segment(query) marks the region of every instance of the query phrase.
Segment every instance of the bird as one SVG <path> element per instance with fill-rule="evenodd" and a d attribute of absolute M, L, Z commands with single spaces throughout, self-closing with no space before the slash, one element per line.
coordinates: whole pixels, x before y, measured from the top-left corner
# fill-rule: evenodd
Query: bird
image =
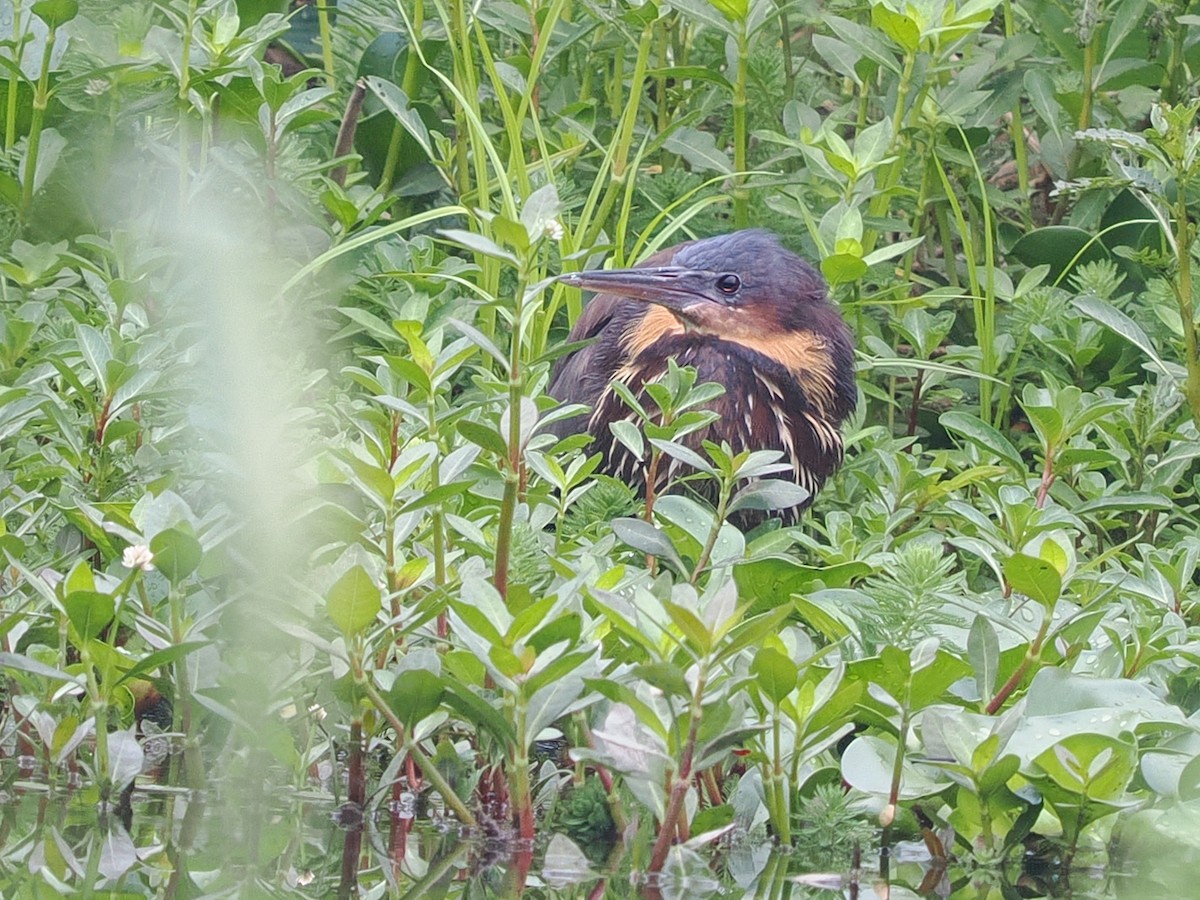
<path fill-rule="evenodd" d="M 816 268 L 789 250 L 769 230 L 749 229 L 680 244 L 655 254 L 633 268 L 575 272 L 558 276 L 566 285 L 596 292 L 566 338 L 569 344 L 588 342 L 558 359 L 551 373 L 548 394 L 563 403 L 584 404 L 591 412 L 555 422 L 551 429 L 560 438 L 586 430 L 603 458 L 599 471 L 646 491 L 646 463 L 612 435 L 611 422 L 636 419 L 612 385 L 622 381 L 648 410 L 656 411 L 643 388 L 668 373 L 669 360 L 696 369 L 697 382 L 719 382 L 726 392 L 708 404 L 716 420 L 682 441 L 695 451 L 706 441 L 727 442 L 733 451 L 777 450 L 790 468 L 790 479 L 808 491 L 806 500 L 777 514 L 792 525 L 844 459 L 843 424 L 855 409 L 857 400 L 851 330 L 829 298 L 828 286 Z M 657 474 L 655 494 L 685 467 L 674 459 Z M 750 526 L 766 518 L 761 514 L 743 520 Z"/>

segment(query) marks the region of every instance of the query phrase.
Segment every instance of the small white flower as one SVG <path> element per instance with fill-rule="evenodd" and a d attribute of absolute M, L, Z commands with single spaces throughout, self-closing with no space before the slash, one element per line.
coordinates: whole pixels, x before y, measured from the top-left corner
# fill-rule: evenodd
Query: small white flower
<path fill-rule="evenodd" d="M 551 219 L 546 224 L 544 230 L 545 236 L 555 241 L 561 241 L 564 236 L 564 230 L 562 225 L 557 219 Z"/>
<path fill-rule="evenodd" d="M 154 571 L 153 555 L 148 546 L 143 544 L 127 546 L 123 552 L 122 563 L 128 569 L 140 569 L 144 571 Z"/>

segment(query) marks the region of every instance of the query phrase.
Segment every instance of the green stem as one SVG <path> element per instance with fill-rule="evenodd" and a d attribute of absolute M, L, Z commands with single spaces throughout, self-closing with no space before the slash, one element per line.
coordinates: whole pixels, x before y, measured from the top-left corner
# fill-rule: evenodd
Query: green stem
<path fill-rule="evenodd" d="M 454 813 L 464 825 L 473 826 L 477 824 L 475 817 L 444 778 L 431 759 L 423 752 L 374 686 L 365 672 L 360 674 L 360 683 L 367 698 L 386 719 L 401 739 L 403 748 L 413 759 L 421 770 L 422 774 L 442 797 L 444 802 Z"/>
<path fill-rule="evenodd" d="M 203 765 L 200 755 L 199 737 L 195 732 L 193 721 L 193 703 L 186 657 L 176 662 L 174 666 L 176 697 L 174 712 L 173 730 L 184 734 L 183 767 L 186 786 L 197 791 L 203 789 L 205 781 Z M 185 632 L 185 596 L 182 591 L 172 586 L 169 597 L 173 644 L 178 645 L 184 643 L 187 636 Z"/>
<path fill-rule="evenodd" d="M 438 503 L 433 507 L 432 516 L 434 570 L 434 582 L 437 587 L 444 587 L 446 583 L 446 541 L 445 516 L 442 504 Z M 431 484 L 433 488 L 440 486 L 440 456 L 441 448 L 440 433 L 437 420 L 437 406 L 435 397 L 431 394 L 428 406 L 429 428 L 429 439 L 439 447 L 439 454 L 435 456 L 431 469 Z"/>
<path fill-rule="evenodd" d="M 912 675 L 910 671 L 905 691 L 905 698 L 898 730 L 896 756 L 894 761 L 889 796 L 888 808 L 883 821 L 881 844 L 886 850 L 890 845 L 890 836 L 898 802 L 903 770 L 903 765 L 906 754 L 907 735 L 910 719 L 909 703 L 911 699 Z"/>
<path fill-rule="evenodd" d="M 18 101 L 20 78 L 18 70 L 10 70 L 8 77 L 8 87 L 5 134 L 5 150 L 11 150 L 16 140 Z M 24 48 L 28 40 L 28 35 L 20 32 L 22 5 L 21 0 L 13 0 L 13 32 L 12 36 L 13 46 L 12 50 L 13 58 L 18 60 L 23 57 Z"/>
<path fill-rule="evenodd" d="M 336 87 L 331 26 L 329 14 L 329 2 L 317 2 L 317 10 L 319 34 L 321 44 L 323 65 L 330 88 Z M 423 3 L 419 2 L 415 5 L 420 8 Z"/>
<path fill-rule="evenodd" d="M 789 100 L 793 99 L 795 94 L 795 70 L 792 52 L 791 33 L 787 11 L 787 5 L 786 0 L 776 0 L 777 10 L 780 27 L 785 79 L 785 98 Z"/>
<path fill-rule="evenodd" d="M 1010 137 L 1014 151 L 1014 161 L 1017 169 L 1021 214 L 1027 227 L 1031 226 L 1032 216 L 1029 175 L 1028 151 L 1023 122 L 1023 116 L 1020 96 L 1014 100 L 1010 118 Z M 1016 33 L 1011 0 L 1004 0 L 1003 10 L 1004 32 L 1006 39 L 1011 39 Z"/>
<path fill-rule="evenodd" d="M 1176 171 L 1177 194 L 1175 216 L 1176 235 L 1175 239 L 1178 262 L 1178 278 L 1177 291 L 1184 335 L 1187 376 L 1184 392 L 1195 422 L 1200 425 L 1200 352 L 1194 312 L 1191 258 L 1191 249 L 1194 236 L 1187 209 L 1187 173 L 1181 164 Z"/>
<path fill-rule="evenodd" d="M 404 131 L 398 120 L 393 126 L 383 169 L 380 179 L 379 189 L 380 195 L 387 195 L 393 183 Z M 416 79 L 420 69 L 420 57 L 416 52 L 409 52 L 400 86 L 405 95 L 411 102 L 416 86 Z M 425 16 L 424 1 L 414 4 L 411 24 L 410 43 L 417 43 L 422 36 Z"/>
<path fill-rule="evenodd" d="M 523 737 L 527 729 L 527 703 L 519 693 L 515 698 L 516 706 L 514 710 L 517 739 L 512 749 L 514 755 L 508 770 L 510 801 L 517 824 L 519 837 L 523 840 L 533 841 L 534 837 L 534 815 L 530 777 L 530 762 L 528 756 L 527 744 Z"/>
<path fill-rule="evenodd" d="M 701 554 L 689 580 L 691 584 L 696 584 L 702 571 L 707 566 L 719 535 L 720 530 L 726 519 L 728 504 L 732 493 L 733 483 L 732 479 L 723 479 L 720 490 L 716 512 L 714 519 Z"/>
<path fill-rule="evenodd" d="M 523 272 L 515 288 L 508 376 L 508 429 L 509 445 L 504 477 L 504 492 L 502 497 L 495 553 L 493 583 L 503 598 L 507 599 L 508 573 L 515 510 L 519 499 L 520 474 L 522 461 L 521 428 L 522 375 L 521 368 L 522 326 L 526 278 Z"/>
<path fill-rule="evenodd" d="M 199 0 L 189 0 L 187 10 L 184 32 L 181 43 L 179 101 L 180 109 L 179 184 L 181 205 L 186 203 L 189 183 L 189 122 L 186 111 L 189 100 L 190 82 L 190 57 L 194 36 L 196 15 Z"/>
<path fill-rule="evenodd" d="M 653 849 L 649 867 L 649 872 L 661 872 L 678 828 L 692 774 L 692 766 L 702 711 L 702 701 L 708 677 L 708 659 L 702 659 L 697 669 L 697 676 L 689 712 L 690 718 L 688 732 L 682 751 L 679 769 L 671 780 L 667 807 Z"/>
<path fill-rule="evenodd" d="M 26 152 L 24 180 L 20 213 L 20 217 L 23 222 L 32 203 L 41 135 L 49 99 L 49 79 L 50 63 L 57 32 L 56 28 L 50 27 L 44 48 L 32 106 L 30 130 Z"/>
<path fill-rule="evenodd" d="M 95 761 L 95 776 L 99 785 L 102 800 L 108 801 L 111 791 L 108 739 L 108 702 L 100 687 L 88 647 L 87 641 L 81 641 L 79 649 L 81 662 L 85 672 L 88 693 L 95 723 L 96 746 Z"/>
<path fill-rule="evenodd" d="M 746 18 L 738 22 L 736 75 L 733 89 L 732 110 L 734 152 L 733 205 L 735 228 L 745 228 L 749 221 L 749 192 L 746 186 L 746 172 L 748 168 L 747 100 L 746 89 L 748 78 L 748 67 L 749 43 Z"/>
<path fill-rule="evenodd" d="M 790 790 L 783 764 L 781 729 L 781 710 L 776 706 L 773 722 L 773 771 L 771 777 L 776 797 L 775 816 L 776 837 L 785 847 L 791 843 L 790 824 Z"/>
<path fill-rule="evenodd" d="M 905 55 L 900 81 L 897 88 L 896 105 L 891 117 L 892 133 L 887 155 L 897 157 L 882 172 L 878 187 L 868 207 L 869 216 L 876 219 L 886 216 L 890 203 L 892 190 L 898 182 L 904 165 L 905 155 L 898 152 L 901 144 L 901 133 L 908 96 L 911 89 L 917 56 L 914 52 Z M 864 233 L 863 245 L 864 253 L 870 253 L 874 248 L 879 235 L 873 227 Z"/>

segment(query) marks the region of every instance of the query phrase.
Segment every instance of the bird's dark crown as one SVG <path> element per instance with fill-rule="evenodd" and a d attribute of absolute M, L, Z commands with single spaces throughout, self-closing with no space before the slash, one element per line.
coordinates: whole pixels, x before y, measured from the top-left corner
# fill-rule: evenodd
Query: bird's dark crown
<path fill-rule="evenodd" d="M 694 270 L 734 274 L 740 278 L 743 292 L 752 298 L 767 297 L 783 299 L 823 299 L 827 288 L 820 275 L 804 260 L 784 247 L 773 233 L 758 229 L 750 229 L 687 243 L 679 248 L 672 261 L 673 266 Z"/>

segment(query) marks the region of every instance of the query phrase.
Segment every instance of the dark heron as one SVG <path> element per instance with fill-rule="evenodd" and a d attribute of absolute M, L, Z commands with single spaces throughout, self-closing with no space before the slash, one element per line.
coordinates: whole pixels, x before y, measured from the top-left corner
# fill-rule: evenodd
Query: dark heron
<path fill-rule="evenodd" d="M 614 438 L 608 424 L 631 414 L 609 384 L 622 380 L 644 403 L 643 385 L 664 376 L 670 359 L 697 370 L 697 382 L 713 381 L 725 385 L 725 393 L 710 404 L 720 418 L 685 440 L 695 450 L 703 440 L 728 442 L 734 451 L 777 449 L 791 466 L 793 480 L 814 495 L 844 457 L 840 426 L 856 407 L 856 395 L 851 332 L 827 297 L 827 286 L 818 272 L 763 230 L 748 230 L 722 236 L 684 243 L 654 255 L 633 269 L 569 273 L 560 279 L 570 285 L 596 292 L 567 339 L 572 342 L 594 340 L 557 363 L 549 392 L 561 401 L 588 405 L 592 414 L 556 424 L 559 436 L 587 430 L 604 456 L 602 471 L 644 489 L 645 465 Z M 781 512 L 785 521 L 794 522 L 807 503 Z"/>

